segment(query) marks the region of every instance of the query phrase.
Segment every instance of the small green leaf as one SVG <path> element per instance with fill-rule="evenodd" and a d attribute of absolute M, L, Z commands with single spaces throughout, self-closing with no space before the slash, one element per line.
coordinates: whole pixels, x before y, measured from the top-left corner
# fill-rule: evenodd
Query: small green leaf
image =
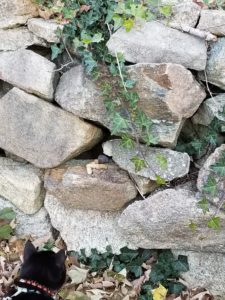
<path fill-rule="evenodd" d="M 158 175 L 154 176 L 156 177 L 156 182 L 159 186 L 164 185 L 166 184 L 166 180 L 160 176 Z"/>
<path fill-rule="evenodd" d="M 13 231 L 12 227 L 10 225 L 6 224 L 7 225 L 1 225 L 0 228 L 0 238 L 3 239 L 8 239 L 10 238 Z"/>
<path fill-rule="evenodd" d="M 156 145 L 158 142 L 158 137 L 153 135 L 154 134 L 149 133 L 145 133 L 147 134 L 144 134 L 143 139 L 145 143 L 149 146 L 152 145 Z"/>
<path fill-rule="evenodd" d="M 135 168 L 135 172 L 139 172 L 141 170 L 145 167 L 146 167 L 146 164 L 144 160 L 137 156 L 133 156 L 135 157 L 131 158 L 131 160 L 134 164 Z"/>
<path fill-rule="evenodd" d="M 224 177 L 225 175 L 225 159 L 220 159 L 219 161 L 210 167 L 211 169 L 212 170 L 221 177 Z"/>
<path fill-rule="evenodd" d="M 197 228 L 197 224 L 192 221 L 191 221 L 188 226 L 193 232 L 195 232 Z"/>
<path fill-rule="evenodd" d="M 181 255 L 179 255 L 177 260 L 173 262 L 173 267 L 175 271 L 179 273 L 182 272 L 187 272 L 189 270 L 188 259 L 187 261 L 187 256 Z"/>
<path fill-rule="evenodd" d="M 135 80 L 127 79 L 125 82 L 125 87 L 128 88 L 133 88 L 136 82 Z"/>
<path fill-rule="evenodd" d="M 60 53 L 61 55 L 62 51 L 61 47 L 59 47 L 55 44 L 51 46 L 51 52 L 52 50 L 51 59 L 53 60 L 57 58 Z"/>
<path fill-rule="evenodd" d="M 161 7 L 160 6 L 159 12 L 160 10 L 160 13 L 164 15 L 166 17 L 170 16 L 172 11 L 172 6 L 170 5 L 165 5 Z"/>
<path fill-rule="evenodd" d="M 168 166 L 168 162 L 166 157 L 160 153 L 159 152 L 156 156 L 156 160 L 159 162 L 160 166 L 160 168 L 165 170 L 165 168 L 166 170 Z"/>
<path fill-rule="evenodd" d="M 209 175 L 206 183 L 203 187 L 202 191 L 211 195 L 212 196 L 214 196 L 216 194 L 217 190 L 217 183 L 215 179 L 215 178 L 210 175 Z"/>
<path fill-rule="evenodd" d="M 133 149 L 135 145 L 134 141 L 127 135 L 125 134 L 126 135 L 122 135 L 122 139 L 121 144 L 124 148 L 131 149 Z"/>
<path fill-rule="evenodd" d="M 128 19 L 127 19 L 123 21 L 123 25 L 126 31 L 127 32 L 128 32 L 133 28 L 134 24 L 134 20 L 130 18 Z"/>
<path fill-rule="evenodd" d="M 200 200 L 198 203 L 198 207 L 202 209 L 204 214 L 207 214 L 205 213 L 209 212 L 209 204 L 208 200 L 204 198 L 205 199 Z"/>
<path fill-rule="evenodd" d="M 207 224 L 209 228 L 211 228 L 217 230 L 221 228 L 221 221 L 220 217 L 216 216 L 214 217 L 213 217 L 209 220 Z"/>
<path fill-rule="evenodd" d="M 11 220 L 15 219 L 16 215 L 12 208 L 5 208 L 1 210 L 0 211 L 0 219 L 5 220 Z"/>
<path fill-rule="evenodd" d="M 112 122 L 112 126 L 111 133 L 113 134 L 117 134 L 122 132 L 127 129 L 128 129 L 129 125 L 128 120 L 121 116 L 120 113 L 116 112 L 113 117 Z"/>

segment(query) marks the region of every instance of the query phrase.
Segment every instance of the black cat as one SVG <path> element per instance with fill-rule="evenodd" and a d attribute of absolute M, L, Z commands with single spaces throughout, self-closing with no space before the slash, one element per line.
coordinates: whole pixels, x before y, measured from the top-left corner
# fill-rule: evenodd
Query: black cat
<path fill-rule="evenodd" d="M 65 281 L 66 275 L 65 258 L 66 260 L 65 252 L 61 249 L 57 254 L 52 251 L 42 251 L 38 252 L 30 241 L 27 241 L 25 245 L 24 252 L 24 261 L 22 265 L 19 278 L 17 284 L 15 292 L 10 296 L 3 298 L 3 300 L 52 300 L 57 290 L 59 290 Z"/>

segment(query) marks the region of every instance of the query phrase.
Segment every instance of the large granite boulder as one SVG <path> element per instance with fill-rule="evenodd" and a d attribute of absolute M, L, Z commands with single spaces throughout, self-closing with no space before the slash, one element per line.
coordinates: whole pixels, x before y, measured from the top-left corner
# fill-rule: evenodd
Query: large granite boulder
<path fill-rule="evenodd" d="M 134 246 L 150 249 L 154 248 L 163 249 L 180 249 L 225 252 L 225 214 L 221 212 L 219 214 L 221 221 L 221 230 L 216 231 L 207 227 L 207 222 L 214 214 L 214 209 L 206 215 L 202 211 L 197 205 L 198 201 L 195 197 L 193 192 L 187 189 L 166 189 L 166 190 L 158 192 L 142 201 L 137 201 L 127 207 L 122 213 L 118 221 L 119 226 L 126 237 L 126 240 L 132 242 Z M 192 220 L 197 226 L 195 231 L 191 230 L 189 225 Z"/>
<path fill-rule="evenodd" d="M 63 29 L 63 25 L 58 24 L 53 20 L 45 20 L 41 18 L 33 18 L 28 20 L 27 25 L 29 30 L 39 37 L 44 39 L 45 40 L 50 43 L 59 43 L 60 41 L 60 37 L 56 34 L 58 30 L 62 30 Z"/>
<path fill-rule="evenodd" d="M 46 46 L 46 42 L 42 39 L 38 37 L 31 32 L 25 27 L 20 27 L 18 28 L 10 29 L 6 30 L 0 29 L 0 37 L 1 35 L 0 44 L 0 51 L 13 51 L 26 48 L 33 45 Z"/>
<path fill-rule="evenodd" d="M 197 28 L 201 30 L 206 30 L 218 36 L 225 36 L 225 11 L 221 9 L 222 10 L 218 10 L 206 9 L 201 11 L 201 15 Z"/>
<path fill-rule="evenodd" d="M 121 248 L 127 246 L 130 248 L 134 248 L 130 242 L 126 242 L 125 235 L 124 237 L 118 227 L 117 222 L 121 212 L 107 212 L 88 210 L 83 210 L 65 207 L 62 202 L 52 195 L 47 194 L 45 200 L 45 206 L 50 216 L 52 225 L 60 232 L 61 236 L 67 245 L 67 249 L 79 251 L 81 249 L 85 249 L 87 255 L 91 255 L 91 249 L 95 248 L 101 252 L 105 252 L 108 245 L 112 247 L 113 253 L 119 253 Z"/>
<path fill-rule="evenodd" d="M 186 175 L 189 171 L 190 159 L 188 154 L 175 151 L 169 149 L 165 149 L 154 147 L 148 147 L 144 145 L 140 145 L 141 152 L 146 161 L 148 165 L 136 173 L 134 163 L 130 160 L 136 156 L 139 150 L 137 146 L 131 149 L 124 148 L 121 144 L 121 140 L 114 140 L 108 141 L 103 144 L 103 151 L 105 155 L 111 156 L 114 161 L 123 169 L 127 170 L 128 172 L 146 177 L 152 180 L 156 180 L 156 175 L 157 175 L 163 178 L 167 181 L 170 181 L 176 178 L 182 177 Z"/>
<path fill-rule="evenodd" d="M 29 164 L 20 163 L 4 157 L 0 157 L 0 196 L 5 198 L 11 202 L 18 208 L 23 212 L 27 214 L 34 214 L 43 206 L 43 202 L 45 193 L 42 180 L 43 174 L 40 170 L 33 166 Z"/>
<path fill-rule="evenodd" d="M 35 96 L 28 94 L 17 88 L 13 88 L 4 96 L 0 100 L 0 147 L 12 153 L 25 159 L 40 168 L 52 168 L 77 155 L 90 149 L 102 139 L 102 131 L 98 128 L 55 106 Z"/>
<path fill-rule="evenodd" d="M 112 35 L 107 44 L 109 51 L 114 55 L 117 53 L 123 53 L 126 60 L 133 63 L 173 63 L 180 64 L 190 69 L 199 70 L 203 70 L 205 69 L 207 54 L 207 49 L 204 40 L 196 37 L 168 27 L 159 22 L 153 21 L 144 23 L 140 26 L 134 28 L 129 32 L 122 28 Z"/>
<path fill-rule="evenodd" d="M 16 27 L 20 25 L 25 24 L 29 18 L 34 17 L 38 15 L 38 5 L 32 0 L 5 0 L 0 2 L 0 29 L 4 29 Z"/>
<path fill-rule="evenodd" d="M 48 193 L 56 197 L 67 208 L 71 208 L 87 210 L 113 211 L 122 209 L 130 200 L 134 199 L 137 194 L 137 191 L 133 183 L 126 172 L 114 164 L 106 164 L 102 166 L 97 164 L 95 168 L 92 170 L 92 174 L 88 174 L 86 166 L 90 161 L 79 161 L 74 160 L 69 162 L 69 163 L 47 171 L 45 175 L 45 187 Z"/>
<path fill-rule="evenodd" d="M 225 66 L 225 38 L 219 38 L 218 41 L 212 44 L 210 50 L 208 54 L 208 58 L 206 67 L 205 72 L 199 72 L 199 78 L 204 81 L 208 81 L 208 82 L 221 88 L 221 89 L 225 89 L 225 74 L 224 70 Z M 206 72 L 206 77 L 205 75 Z"/>
<path fill-rule="evenodd" d="M 4 52 L 0 53 L 0 79 L 5 81 L 30 93 L 35 94 L 47 100 L 53 100 L 54 89 L 56 82 L 56 71 L 55 73 L 56 66 L 55 64 L 42 56 L 30 50 L 22 49 L 17 51 L 11 52 Z"/>

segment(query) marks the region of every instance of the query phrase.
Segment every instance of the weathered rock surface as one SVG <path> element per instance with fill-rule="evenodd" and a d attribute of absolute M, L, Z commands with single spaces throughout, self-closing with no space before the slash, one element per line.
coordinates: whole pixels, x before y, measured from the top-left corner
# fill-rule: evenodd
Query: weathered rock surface
<path fill-rule="evenodd" d="M 45 208 L 41 208 L 38 212 L 32 215 L 28 215 L 22 212 L 18 209 L 10 202 L 0 197 L 0 210 L 7 207 L 12 207 L 14 211 L 16 214 L 16 219 L 17 225 L 15 231 L 16 231 L 16 235 L 20 236 L 24 236 L 41 237 L 48 235 L 51 237 L 51 231 L 52 227 L 49 218 L 48 214 Z"/>
<path fill-rule="evenodd" d="M 113 160 L 122 168 L 133 174 L 141 175 L 148 178 L 152 180 L 156 180 L 156 174 L 163 178 L 167 181 L 170 181 L 176 178 L 182 177 L 187 174 L 189 170 L 190 158 L 186 153 L 182 153 L 174 151 L 169 149 L 165 149 L 153 147 L 149 147 L 142 145 L 140 145 L 141 150 L 144 157 L 149 166 L 149 167 L 144 168 L 138 172 L 135 172 L 134 164 L 129 160 L 136 156 L 138 152 L 137 146 L 133 149 L 127 149 L 122 146 L 120 140 L 113 140 L 103 143 L 103 151 L 105 155 L 112 156 Z M 162 166 L 160 163 L 160 158 L 165 161 L 165 165 Z"/>
<path fill-rule="evenodd" d="M 17 51 L 11 52 L 4 52 L 0 53 L 0 79 L 9 82 L 9 83 L 26 91 L 37 95 L 48 100 L 52 100 L 53 98 L 54 88 L 56 79 L 55 64 L 43 57 L 30 50 L 22 49 Z"/>
<path fill-rule="evenodd" d="M 218 192 L 214 197 L 211 195 L 207 195 L 210 200 L 212 200 L 215 204 L 219 204 L 219 197 L 222 192 L 223 194 L 224 188 L 224 180 L 221 180 L 222 177 L 217 174 L 217 173 L 212 171 L 212 165 L 213 165 L 218 162 L 221 158 L 225 157 L 225 144 L 222 144 L 220 147 L 216 148 L 216 150 L 208 157 L 203 166 L 200 170 L 198 176 L 197 185 L 198 189 L 200 192 L 204 192 L 204 187 L 208 180 L 209 176 L 213 177 L 217 183 L 217 188 Z"/>
<path fill-rule="evenodd" d="M 225 234 L 223 229 L 225 228 L 225 215 L 220 212 L 221 224 L 221 231 L 216 231 L 207 227 L 207 221 L 209 217 L 213 215 L 214 211 L 206 215 L 204 215 L 201 209 L 197 205 L 197 200 L 194 196 L 194 194 L 186 189 L 182 190 L 167 189 L 153 195 L 142 201 L 137 201 L 127 207 L 123 212 L 118 221 L 119 226 L 124 233 L 127 240 L 132 242 L 135 246 L 150 249 L 156 248 L 159 249 L 178 249 L 212 251 L 225 252 Z M 195 233 L 188 226 L 193 219 L 197 226 Z M 201 237 L 206 237 L 203 239 L 199 238 Z"/>
<path fill-rule="evenodd" d="M 38 7 L 36 3 L 35 5 L 35 2 L 31 0 L 2 0 L 0 4 L 0 29 L 5 29 L 15 27 L 19 25 L 25 24 L 29 17 L 30 18 L 38 15 Z"/>
<path fill-rule="evenodd" d="M 225 74 L 224 70 L 225 66 L 225 38 L 219 38 L 217 42 L 213 43 L 209 52 L 208 57 L 206 68 L 207 81 L 214 85 L 215 85 L 221 88 L 221 89 L 225 89 Z M 205 75 L 204 72 L 199 72 L 199 78 L 204 81 L 206 81 Z"/>
<path fill-rule="evenodd" d="M 32 45 L 35 45 L 46 46 L 46 45 L 45 41 L 40 38 L 36 36 L 26 28 L 24 27 L 19 27 L 19 28 L 4 30 L 0 29 L 0 37 L 1 35 L 0 44 L 0 51 L 13 51 L 26 48 Z"/>
<path fill-rule="evenodd" d="M 122 209 L 130 200 L 134 199 L 137 194 L 137 191 L 133 183 L 126 172 L 114 164 L 107 164 L 105 165 L 107 169 L 92 169 L 93 173 L 89 175 L 87 172 L 86 165 L 91 162 L 89 161 L 74 160 L 66 164 L 54 169 L 48 170 L 45 175 L 45 187 L 49 194 L 51 194 L 56 197 L 63 203 L 64 207 L 69 208 L 81 209 L 88 210 L 113 211 Z"/>
<path fill-rule="evenodd" d="M 102 131 L 93 125 L 89 124 L 67 112 L 66 112 L 39 98 L 26 93 L 16 88 L 12 88 L 5 96 L 0 99 L 0 146 L 1 148 L 25 159 L 40 168 L 52 168 L 77 155 L 88 150 L 98 143 L 102 136 Z"/>
<path fill-rule="evenodd" d="M 184 1 L 184 2 L 176 4 L 177 5 L 172 6 L 172 10 L 171 15 L 169 18 L 169 24 L 178 26 L 182 27 L 180 26 L 186 25 L 191 27 L 195 27 L 199 18 L 201 10 L 200 6 L 195 3 L 191 2 Z M 165 21 L 168 22 L 168 19 Z"/>
<path fill-rule="evenodd" d="M 27 25 L 29 30 L 39 37 L 44 39 L 45 40 L 50 43 L 58 43 L 60 42 L 60 38 L 56 35 L 56 31 L 59 29 L 63 29 L 63 26 L 59 24 L 58 24 L 53 20 L 45 20 L 41 18 L 33 18 L 28 20 Z"/>
<path fill-rule="evenodd" d="M 22 211 L 27 214 L 33 214 L 37 212 L 43 205 L 44 197 L 45 192 L 44 191 L 42 179 L 42 173 L 40 170 L 29 164 L 19 163 L 7 158 L 0 157 L 0 196 L 5 198 L 11 202 L 18 208 Z"/>
<path fill-rule="evenodd" d="M 135 89 L 140 97 L 139 106 L 150 118 L 154 119 L 172 121 L 178 121 L 182 119 L 191 117 L 196 111 L 206 95 L 204 90 L 194 78 L 191 72 L 183 67 L 182 65 L 173 64 L 167 63 L 169 64 L 137 64 L 128 68 L 128 73 L 131 79 L 136 81 Z"/>
<path fill-rule="evenodd" d="M 188 68 L 196 70 L 205 70 L 207 51 L 205 41 L 193 36 L 168 27 L 158 22 L 153 21 L 151 22 L 142 23 L 141 29 L 140 27 L 132 29 L 130 32 L 126 32 L 125 29 L 119 29 L 110 39 L 107 44 L 109 51 L 113 54 L 121 52 L 127 61 L 135 63 L 173 63 L 180 64 Z"/>
<path fill-rule="evenodd" d="M 209 98 L 203 102 L 197 112 L 192 118 L 192 122 L 195 124 L 199 124 L 207 126 L 212 122 L 214 118 L 217 118 L 218 120 L 225 121 L 225 117 L 223 112 L 225 105 L 225 94 L 221 94 L 212 98 Z"/>
<path fill-rule="evenodd" d="M 209 9 L 211 10 L 206 9 L 201 11 L 201 15 L 199 23 L 197 27 L 197 28 L 202 30 L 206 30 L 218 36 L 225 36 L 225 14 L 224 10 L 215 10 Z"/>
<path fill-rule="evenodd" d="M 45 206 L 50 216 L 52 224 L 59 231 L 69 250 L 74 250 L 78 251 L 84 247 L 88 256 L 91 252 L 91 248 L 95 248 L 101 252 L 105 252 L 107 244 L 111 246 L 114 253 L 119 253 L 120 248 L 127 246 L 133 248 L 132 244 L 126 242 L 125 238 L 118 229 L 117 223 L 120 213 L 118 212 L 104 212 L 89 210 L 79 210 L 72 208 L 67 208 L 55 197 L 47 193 L 45 200 Z"/>
<path fill-rule="evenodd" d="M 138 188 L 138 191 L 142 194 L 140 195 L 145 195 L 145 194 L 153 192 L 158 186 L 158 184 L 156 182 L 145 177 L 133 174 L 131 174 L 132 177 L 136 184 Z"/>
<path fill-rule="evenodd" d="M 22 158 L 7 151 L 3 151 L 5 152 L 5 156 L 8 158 L 13 159 L 11 160 L 24 163 L 28 163 L 27 162 L 26 160 Z"/>
<path fill-rule="evenodd" d="M 58 104 L 66 110 L 78 116 L 86 119 L 95 121 L 110 129 L 111 127 L 111 123 L 101 96 L 101 92 L 94 82 L 86 76 L 83 66 L 79 65 L 74 67 L 67 72 L 63 74 L 57 87 L 55 97 Z M 183 121 L 174 122 L 165 120 L 153 120 L 152 132 L 153 136 L 157 136 L 159 145 L 172 148 L 176 146 L 177 139 L 183 124 Z M 162 111 L 167 104 L 165 99 L 171 89 L 166 90 L 166 88 L 161 87 L 158 83 L 152 80 L 152 90 L 149 84 L 150 78 L 146 74 L 146 77 L 141 77 L 145 82 L 146 89 L 149 94 L 144 97 L 148 112 L 154 103 L 157 108 L 156 101 L 158 99 L 163 107 L 160 111 L 159 107 L 156 111 L 158 114 L 153 115 L 157 118 L 157 117 L 162 115 Z M 200 102 L 200 98 L 203 97 L 203 91 L 198 88 L 198 84 L 193 83 L 193 87 L 192 92 L 186 91 L 187 95 L 196 97 L 196 101 L 191 101 L 194 103 Z M 157 90 L 163 90 L 166 94 L 166 95 L 157 94 Z M 189 80 L 185 79 L 190 83 L 191 79 L 189 71 L 185 71 L 188 72 Z M 151 102 L 151 96 L 155 98 Z M 188 96 L 183 98 L 187 100 Z M 143 110 L 145 108 L 143 104 L 142 106 Z M 141 74 L 137 74 L 138 78 Z M 162 78 L 164 78 L 164 74 L 162 74 Z M 145 85 L 140 83 L 139 85 Z"/>
<path fill-rule="evenodd" d="M 188 257 L 188 261 L 190 270 L 188 272 L 182 273 L 182 277 L 187 283 L 190 288 L 204 287 L 208 290 L 215 296 L 222 296 L 221 300 L 224 299 L 225 295 L 224 276 L 225 278 L 225 255 L 221 253 L 208 253 L 199 251 L 199 252 L 176 250 L 174 252 L 175 255 L 184 255 Z"/>

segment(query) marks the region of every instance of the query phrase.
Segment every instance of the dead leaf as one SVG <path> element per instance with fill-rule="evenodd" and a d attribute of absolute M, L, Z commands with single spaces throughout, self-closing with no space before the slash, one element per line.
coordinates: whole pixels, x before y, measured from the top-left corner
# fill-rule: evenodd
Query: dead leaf
<path fill-rule="evenodd" d="M 75 266 L 73 266 L 73 269 L 69 270 L 67 273 L 71 280 L 71 284 L 79 284 L 85 281 L 87 277 L 89 270 L 85 269 L 82 269 Z"/>

